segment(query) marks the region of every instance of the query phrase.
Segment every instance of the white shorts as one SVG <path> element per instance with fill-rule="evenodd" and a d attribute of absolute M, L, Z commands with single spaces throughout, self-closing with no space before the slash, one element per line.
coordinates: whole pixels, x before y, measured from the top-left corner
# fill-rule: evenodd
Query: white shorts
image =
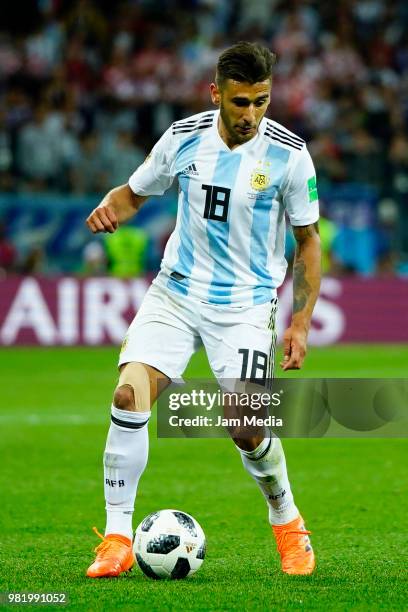
<path fill-rule="evenodd" d="M 275 346 L 276 342 L 275 319 L 277 308 L 277 298 L 259 305 L 238 307 L 222 306 L 205 303 L 187 296 L 180 296 L 153 284 L 146 293 L 142 305 L 131 324 L 125 337 L 119 359 L 119 365 L 130 362 L 141 362 L 156 368 L 175 382 L 183 382 L 182 376 L 191 357 L 201 346 L 205 347 L 210 366 L 217 380 L 232 379 L 245 380 L 266 385 L 273 377 Z"/>

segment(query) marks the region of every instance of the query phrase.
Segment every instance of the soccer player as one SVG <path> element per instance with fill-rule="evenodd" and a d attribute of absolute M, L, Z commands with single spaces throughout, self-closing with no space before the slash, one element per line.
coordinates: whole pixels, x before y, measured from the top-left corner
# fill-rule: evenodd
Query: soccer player
<path fill-rule="evenodd" d="M 132 546 L 132 516 L 138 482 L 146 466 L 148 454 L 148 422 L 159 386 L 181 378 L 191 356 L 203 344 L 213 372 L 217 380 L 262 378 L 265 382 L 273 376 L 275 344 L 274 322 L 277 305 L 276 289 L 283 281 L 287 265 L 284 256 L 285 211 L 289 217 L 297 244 L 293 273 L 293 312 L 290 326 L 284 334 L 283 370 L 301 368 L 305 355 L 309 326 L 320 283 L 320 245 L 318 231 L 318 202 L 314 167 L 304 141 L 281 125 L 264 117 L 270 100 L 274 55 L 266 48 L 255 43 L 241 42 L 221 53 L 217 64 L 215 80 L 210 86 L 211 99 L 217 110 L 204 112 L 173 123 L 156 144 L 148 157 L 129 179 L 129 183 L 112 189 L 86 220 L 91 232 L 112 232 L 133 216 L 149 196 L 163 194 L 177 177 L 179 188 L 178 214 L 175 228 L 167 244 L 160 269 L 127 333 L 119 359 L 120 374 L 111 409 L 111 422 L 104 454 L 104 479 L 107 519 L 104 540 L 96 549 L 96 559 L 86 572 L 89 577 L 117 576 L 134 565 Z M 257 483 L 266 499 L 270 522 L 281 558 L 282 570 L 288 574 L 311 574 L 315 564 L 314 555 L 303 520 L 294 502 L 281 443 L 275 436 L 234 437 L 245 468 Z"/>

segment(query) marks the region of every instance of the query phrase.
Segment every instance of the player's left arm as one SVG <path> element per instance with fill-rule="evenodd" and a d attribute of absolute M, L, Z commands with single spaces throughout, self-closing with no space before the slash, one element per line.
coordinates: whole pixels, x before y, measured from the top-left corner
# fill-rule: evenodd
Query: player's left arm
<path fill-rule="evenodd" d="M 284 356 L 281 366 L 284 370 L 301 368 L 306 354 L 307 340 L 313 309 L 318 296 L 320 284 L 320 241 L 318 225 L 319 211 L 316 175 L 313 162 L 305 144 L 299 153 L 294 154 L 293 163 L 289 165 L 288 173 L 283 189 L 283 199 L 296 241 L 296 248 L 293 269 L 293 306 L 291 322 L 284 335 Z"/>
<path fill-rule="evenodd" d="M 296 242 L 296 248 L 293 269 L 293 306 L 291 324 L 286 330 L 284 336 L 284 356 L 281 366 L 283 370 L 296 369 L 301 369 L 306 354 L 307 346 L 307 339 L 314 307 L 319 294 L 321 274 L 321 255 L 318 222 L 305 226 L 293 226 L 293 231 Z"/>

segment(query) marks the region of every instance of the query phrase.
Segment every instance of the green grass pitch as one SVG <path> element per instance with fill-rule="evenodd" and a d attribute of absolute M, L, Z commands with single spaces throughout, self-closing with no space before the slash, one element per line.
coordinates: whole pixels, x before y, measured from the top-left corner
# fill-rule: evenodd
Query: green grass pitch
<path fill-rule="evenodd" d="M 72 610 L 328 610 L 407 610 L 406 554 L 407 440 L 354 439 L 288 440 L 284 442 L 291 481 L 297 502 L 311 530 L 318 566 L 312 577 L 291 577 L 281 574 L 263 498 L 242 467 L 238 453 L 229 440 L 157 440 L 154 419 L 150 427 L 151 447 L 149 465 L 141 480 L 135 512 L 135 526 L 151 511 L 172 506 L 193 514 L 203 526 L 208 540 L 208 554 L 200 571 L 190 580 L 167 582 L 147 579 L 138 568 L 116 580 L 86 580 L 84 573 L 93 556 L 93 547 L 99 543 L 91 529 L 94 524 L 104 529 L 104 506 L 102 486 L 102 452 L 108 427 L 110 400 L 115 379 L 116 350 L 111 348 L 81 349 L 5 349 L 0 351 L 2 379 L 0 457 L 1 525 L 0 548 L 0 591 L 67 592 Z M 370 345 L 311 349 L 302 376 L 338 376 L 407 377 L 408 347 Z M 206 376 L 209 370 L 203 353 L 197 354 L 189 365 L 188 376 Z"/>

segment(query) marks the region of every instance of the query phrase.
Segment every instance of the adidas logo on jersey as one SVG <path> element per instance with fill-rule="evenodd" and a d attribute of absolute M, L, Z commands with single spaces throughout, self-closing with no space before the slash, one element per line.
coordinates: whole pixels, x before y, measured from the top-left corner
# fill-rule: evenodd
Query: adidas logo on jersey
<path fill-rule="evenodd" d="M 193 163 L 186 167 L 181 173 L 181 174 L 186 175 L 191 175 L 198 176 L 199 173 L 198 172 L 195 163 Z"/>

